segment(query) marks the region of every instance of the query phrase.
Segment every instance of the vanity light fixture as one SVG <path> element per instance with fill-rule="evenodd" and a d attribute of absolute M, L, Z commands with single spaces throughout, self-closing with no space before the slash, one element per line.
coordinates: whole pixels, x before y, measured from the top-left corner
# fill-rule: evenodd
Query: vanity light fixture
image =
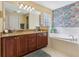
<path fill-rule="evenodd" d="M 29 7 L 25 10 L 30 11 L 31 7 L 30 5 Z"/>
<path fill-rule="evenodd" d="M 36 9 L 31 6 L 25 5 L 22 3 L 18 3 L 19 7 L 19 9 L 23 9 L 27 11 L 27 12 L 31 12 L 35 10 Z M 20 13 L 20 11 L 17 11 L 17 13 Z"/>
<path fill-rule="evenodd" d="M 34 10 L 36 9 L 32 7 L 32 10 Z"/>
<path fill-rule="evenodd" d="M 22 5 L 21 3 L 19 7 L 20 9 L 24 7 L 23 3 Z"/>
<path fill-rule="evenodd" d="M 24 9 L 25 9 L 29 6 L 25 5 Z"/>

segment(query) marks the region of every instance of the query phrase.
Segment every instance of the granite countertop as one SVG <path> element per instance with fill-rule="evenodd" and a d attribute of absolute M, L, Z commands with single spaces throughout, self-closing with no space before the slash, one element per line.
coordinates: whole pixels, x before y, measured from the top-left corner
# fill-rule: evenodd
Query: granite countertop
<path fill-rule="evenodd" d="M 24 31 L 20 32 L 16 32 L 10 33 L 2 34 L 2 38 L 3 37 L 15 36 L 19 35 L 28 34 L 40 33 L 46 32 L 48 31 Z"/>

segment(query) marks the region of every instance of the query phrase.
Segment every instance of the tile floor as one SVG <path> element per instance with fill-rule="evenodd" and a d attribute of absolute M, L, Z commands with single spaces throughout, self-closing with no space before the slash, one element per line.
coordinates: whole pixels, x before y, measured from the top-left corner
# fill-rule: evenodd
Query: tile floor
<path fill-rule="evenodd" d="M 24 56 L 25 57 L 52 57 L 50 55 L 41 49 L 40 49 L 38 50 L 37 50 Z"/>
<path fill-rule="evenodd" d="M 29 54 L 24 56 L 25 57 L 68 57 L 68 56 L 62 53 L 51 48 L 46 47 L 41 49 L 40 49 Z"/>
<path fill-rule="evenodd" d="M 50 56 L 55 57 L 68 57 L 68 56 L 62 53 L 51 48 L 46 47 L 42 49 L 44 51 L 50 55 Z"/>

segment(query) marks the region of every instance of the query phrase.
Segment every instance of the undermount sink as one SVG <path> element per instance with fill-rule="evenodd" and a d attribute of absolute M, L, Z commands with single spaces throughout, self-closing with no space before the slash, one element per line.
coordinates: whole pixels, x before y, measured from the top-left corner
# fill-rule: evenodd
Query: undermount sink
<path fill-rule="evenodd" d="M 14 32 L 11 30 L 5 30 L 4 29 L 3 34 L 12 33 Z"/>

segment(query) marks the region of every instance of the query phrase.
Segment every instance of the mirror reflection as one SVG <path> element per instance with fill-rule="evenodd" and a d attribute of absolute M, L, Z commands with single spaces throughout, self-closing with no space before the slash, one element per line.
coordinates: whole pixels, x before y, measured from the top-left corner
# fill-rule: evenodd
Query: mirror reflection
<path fill-rule="evenodd" d="M 22 4 L 19 4 L 19 6 L 18 5 L 13 4 L 9 2 L 4 2 L 3 6 L 4 6 L 4 14 L 6 15 L 4 16 L 4 29 L 6 32 L 7 30 L 28 30 L 28 29 L 36 29 L 36 27 L 39 27 L 41 25 L 39 24 L 40 22 L 39 21 L 40 12 L 39 12 L 32 7 L 31 7 L 30 6 L 27 8 L 27 6 L 23 6 Z M 26 9 L 27 8 L 27 9 Z"/>

